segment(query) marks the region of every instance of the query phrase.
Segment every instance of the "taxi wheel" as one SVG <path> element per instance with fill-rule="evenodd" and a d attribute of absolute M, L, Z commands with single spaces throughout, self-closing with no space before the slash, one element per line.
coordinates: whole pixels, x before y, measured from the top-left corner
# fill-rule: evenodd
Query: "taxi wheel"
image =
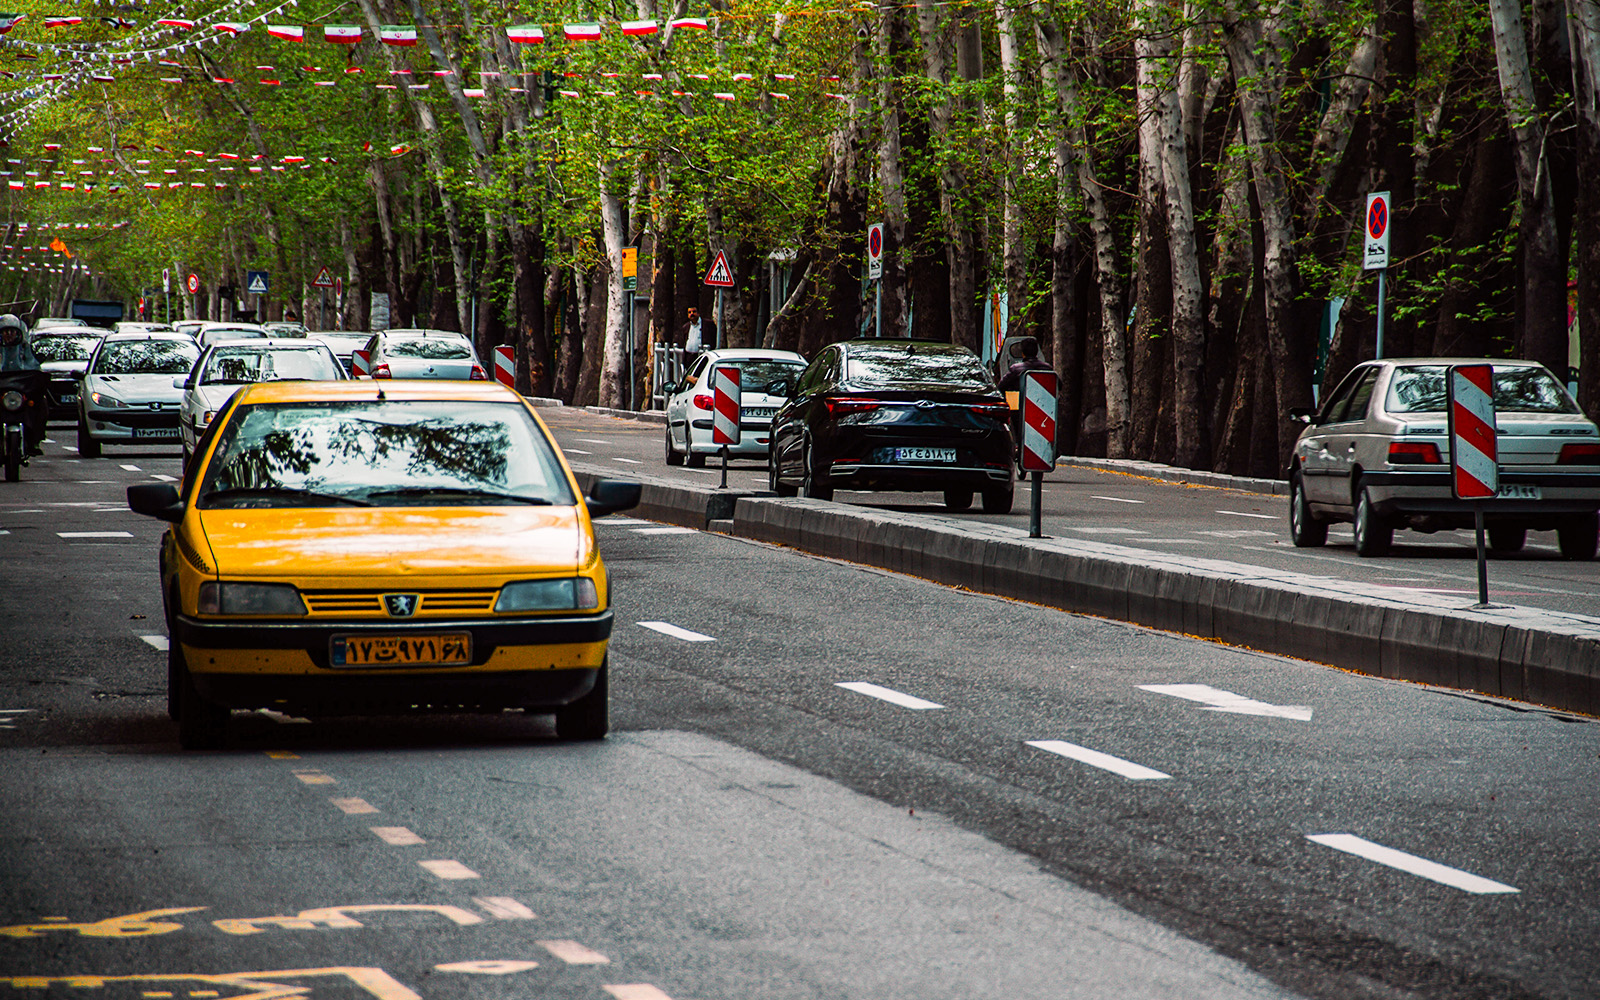
<path fill-rule="evenodd" d="M 195 690 L 192 678 L 180 651 L 177 666 L 179 694 L 178 714 L 179 742 L 185 750 L 198 750 L 219 749 L 223 744 L 230 714 L 228 709 L 205 700 Z"/>
<path fill-rule="evenodd" d="M 1558 527 L 1558 544 L 1562 557 L 1569 560 L 1587 561 L 1594 559 L 1600 546 L 1600 514 L 1579 515 Z"/>
<path fill-rule="evenodd" d="M 596 740 L 604 737 L 608 730 L 608 701 L 607 684 L 608 666 L 603 663 L 597 672 L 594 686 L 589 693 L 555 712 L 555 729 L 557 737 L 564 740 Z"/>
<path fill-rule="evenodd" d="M 1305 495 L 1302 479 L 1297 472 L 1291 480 L 1291 487 L 1289 516 L 1291 539 L 1295 547 L 1319 547 L 1325 544 L 1328 533 L 1328 524 L 1316 518 L 1310 511 Z"/>
<path fill-rule="evenodd" d="M 101 445 L 91 437 L 86 424 L 80 421 L 78 426 L 77 437 L 78 453 L 81 458 L 98 458 L 101 454 Z"/>
<path fill-rule="evenodd" d="M 982 508 L 984 513 L 993 514 L 1007 514 L 1011 512 L 1014 504 L 1014 484 L 1009 483 L 1002 487 L 994 487 L 982 490 Z"/>
<path fill-rule="evenodd" d="M 1382 555 L 1391 547 L 1393 536 L 1393 526 L 1383 521 L 1373 509 L 1369 489 L 1363 484 L 1359 489 L 1355 506 L 1353 532 L 1356 550 L 1359 556 L 1366 557 Z"/>
<path fill-rule="evenodd" d="M 665 437 L 665 463 L 669 466 L 682 466 L 684 457 L 675 450 L 670 430 L 668 427 Z"/>
<path fill-rule="evenodd" d="M 973 491 L 969 489 L 946 489 L 943 495 L 943 500 L 945 508 L 952 511 L 964 511 L 970 509 L 973 499 Z"/>

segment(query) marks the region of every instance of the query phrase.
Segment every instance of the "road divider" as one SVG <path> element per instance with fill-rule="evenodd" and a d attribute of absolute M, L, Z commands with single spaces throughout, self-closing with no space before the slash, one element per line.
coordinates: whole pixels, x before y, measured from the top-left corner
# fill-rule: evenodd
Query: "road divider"
<path fill-rule="evenodd" d="M 1075 538 L 1028 539 L 1024 518 L 1016 526 L 731 490 L 639 476 L 643 489 L 637 517 L 704 530 L 716 522 L 734 535 L 986 593 L 1319 662 L 1367 674 L 1412 681 L 1600 715 L 1600 618 L 1531 608 L 1468 609 L 1462 596 L 1413 591 L 1325 576 Z M 615 472 L 598 466 L 573 465 L 583 489 Z"/>

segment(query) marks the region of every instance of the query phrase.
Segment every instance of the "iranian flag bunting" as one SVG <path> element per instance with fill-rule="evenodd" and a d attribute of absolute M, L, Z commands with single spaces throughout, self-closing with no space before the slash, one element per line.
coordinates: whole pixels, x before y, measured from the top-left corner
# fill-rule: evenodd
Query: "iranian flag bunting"
<path fill-rule="evenodd" d="M 163 18 L 157 20 L 156 25 L 184 30 L 192 30 L 195 25 L 195 21 L 190 19 L 176 18 Z"/>
<path fill-rule="evenodd" d="M 415 46 L 417 42 L 417 32 L 414 26 L 382 25 L 379 32 L 380 40 L 385 44 L 393 46 Z"/>
<path fill-rule="evenodd" d="M 242 22 L 219 22 L 212 26 L 216 31 L 225 34 L 236 35 L 248 31 L 249 27 L 248 23 Z"/>
<path fill-rule="evenodd" d="M 565 38 L 569 41 L 578 41 L 599 40 L 601 36 L 601 27 L 599 23 L 590 22 L 588 23 L 578 23 L 566 24 L 563 29 Z"/>
<path fill-rule="evenodd" d="M 656 34 L 659 30 L 657 22 L 653 20 L 635 20 L 631 21 L 623 21 L 621 27 L 623 34 L 627 36 L 642 36 Z"/>
<path fill-rule="evenodd" d="M 508 27 L 507 32 L 508 39 L 513 43 L 524 44 L 535 44 L 542 43 L 545 39 L 544 30 L 539 26 L 532 23 Z"/>
<path fill-rule="evenodd" d="M 27 14 L 0 13 L 0 34 L 5 34 L 14 28 L 19 23 L 26 18 Z"/>
<path fill-rule="evenodd" d="M 340 44 L 355 44 L 361 40 L 362 30 L 358 25 L 324 25 L 324 40 L 329 43 Z"/>
<path fill-rule="evenodd" d="M 265 27 L 270 36 L 288 41 L 301 42 L 305 40 L 305 28 L 300 25 L 275 25 L 270 24 Z"/>
<path fill-rule="evenodd" d="M 74 15 L 65 15 L 61 16 L 45 16 L 44 23 L 46 27 L 61 27 L 82 24 L 82 18 Z"/>
<path fill-rule="evenodd" d="M 686 17 L 673 19 L 669 22 L 671 27 L 678 29 L 686 29 L 709 30 L 710 26 L 706 18 L 696 18 Z"/>

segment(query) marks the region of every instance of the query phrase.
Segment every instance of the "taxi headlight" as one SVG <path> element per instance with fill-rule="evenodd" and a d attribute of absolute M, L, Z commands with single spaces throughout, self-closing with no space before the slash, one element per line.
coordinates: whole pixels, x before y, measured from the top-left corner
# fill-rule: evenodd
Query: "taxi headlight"
<path fill-rule="evenodd" d="M 200 587 L 198 609 L 202 614 L 245 615 L 306 615 L 306 609 L 295 587 L 284 584 L 257 584 L 218 582 L 205 582 Z"/>
<path fill-rule="evenodd" d="M 7 411 L 13 411 L 21 409 L 26 401 L 23 393 L 15 391 L 7 391 L 0 398 L 0 403 Z"/>
<path fill-rule="evenodd" d="M 503 587 L 495 606 L 495 612 L 595 609 L 599 606 L 597 591 L 593 580 L 585 577 L 522 581 L 509 584 Z"/>
<path fill-rule="evenodd" d="M 108 408 L 124 408 L 130 405 L 106 392 L 95 391 L 91 394 L 91 398 L 97 406 Z"/>

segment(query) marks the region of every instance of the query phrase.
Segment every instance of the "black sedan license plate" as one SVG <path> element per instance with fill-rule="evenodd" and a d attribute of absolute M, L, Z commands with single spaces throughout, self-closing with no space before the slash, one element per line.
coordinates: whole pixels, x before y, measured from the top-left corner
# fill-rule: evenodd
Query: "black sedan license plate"
<path fill-rule="evenodd" d="M 465 632 L 432 635 L 388 636 L 335 636 L 331 641 L 330 662 L 333 667 L 396 667 L 465 665 L 471 662 L 471 636 Z"/>
<path fill-rule="evenodd" d="M 895 462 L 937 462 L 954 463 L 956 459 L 956 448 L 908 447 L 901 447 L 893 449 L 893 458 Z"/>

